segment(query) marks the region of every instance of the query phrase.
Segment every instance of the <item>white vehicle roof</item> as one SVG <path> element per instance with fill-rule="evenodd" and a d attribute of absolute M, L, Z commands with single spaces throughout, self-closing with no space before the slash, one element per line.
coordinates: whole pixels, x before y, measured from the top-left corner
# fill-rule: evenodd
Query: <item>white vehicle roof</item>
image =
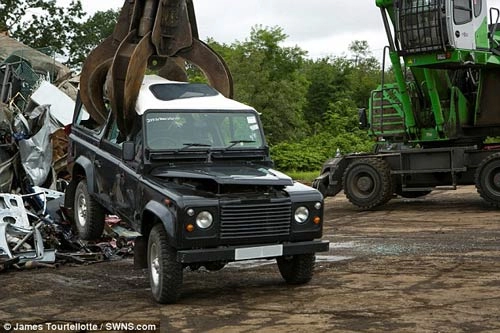
<path fill-rule="evenodd" d="M 246 105 L 225 97 L 219 93 L 214 96 L 195 97 L 176 99 L 166 101 L 156 97 L 151 90 L 150 87 L 154 85 L 171 85 L 188 84 L 184 82 L 171 81 L 155 75 L 145 75 L 136 104 L 136 112 L 140 115 L 144 114 L 147 110 L 255 110 L 251 107 Z"/>

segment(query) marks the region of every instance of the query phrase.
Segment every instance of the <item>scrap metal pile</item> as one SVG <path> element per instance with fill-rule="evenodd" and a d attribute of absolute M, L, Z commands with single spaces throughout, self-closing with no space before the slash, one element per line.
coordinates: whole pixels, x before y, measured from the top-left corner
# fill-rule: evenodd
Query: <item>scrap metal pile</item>
<path fill-rule="evenodd" d="M 127 254 L 131 252 L 131 242 L 135 236 L 121 227 L 116 219 L 109 218 L 102 244 L 88 245 L 79 240 L 72 231 L 70 223 L 62 208 L 64 191 L 68 176 L 66 168 L 67 138 L 65 127 L 71 123 L 77 90 L 70 70 L 47 55 L 32 49 L 6 36 L 0 36 L 0 272 L 9 268 L 31 268 L 45 266 L 53 267 L 56 262 L 86 263 L 110 258 L 118 254 Z"/>

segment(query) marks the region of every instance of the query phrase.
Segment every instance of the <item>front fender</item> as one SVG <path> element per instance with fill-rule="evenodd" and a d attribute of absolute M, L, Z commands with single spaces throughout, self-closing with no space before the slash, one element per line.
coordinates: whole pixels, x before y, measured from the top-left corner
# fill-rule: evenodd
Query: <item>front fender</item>
<path fill-rule="evenodd" d="M 343 174 L 349 163 L 349 162 L 344 156 L 340 156 L 328 160 L 323 164 L 321 175 L 316 178 L 313 183 L 313 187 L 319 190 L 325 197 L 330 196 L 334 196 L 339 193 L 342 189 L 342 182 Z"/>
<path fill-rule="evenodd" d="M 156 201 L 149 201 L 145 207 L 143 213 L 143 217 L 155 216 L 160 220 L 164 227 L 166 231 L 168 238 L 169 244 L 175 245 L 176 241 L 175 232 L 176 232 L 175 217 L 168 208 L 164 205 Z M 154 221 L 143 221 L 143 224 L 148 224 Z"/>

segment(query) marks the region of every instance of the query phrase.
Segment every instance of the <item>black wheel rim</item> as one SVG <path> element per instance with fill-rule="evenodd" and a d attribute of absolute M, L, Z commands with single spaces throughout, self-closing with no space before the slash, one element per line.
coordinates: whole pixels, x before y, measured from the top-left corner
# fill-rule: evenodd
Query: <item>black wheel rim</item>
<path fill-rule="evenodd" d="M 372 196 L 375 192 L 377 187 L 376 184 L 377 179 L 373 173 L 365 171 L 361 171 L 353 174 L 350 180 L 350 186 L 352 194 L 358 198 L 368 198 Z"/>

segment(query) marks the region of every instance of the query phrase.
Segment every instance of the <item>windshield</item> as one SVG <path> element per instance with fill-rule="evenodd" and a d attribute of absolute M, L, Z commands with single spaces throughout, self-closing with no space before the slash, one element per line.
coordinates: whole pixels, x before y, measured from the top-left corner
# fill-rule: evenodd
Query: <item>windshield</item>
<path fill-rule="evenodd" d="M 223 112 L 219 111 L 204 111 L 150 111 L 145 114 L 145 130 L 146 146 L 152 150 L 164 150 L 217 149 L 261 148 L 264 143 L 256 113 L 252 111 Z"/>

